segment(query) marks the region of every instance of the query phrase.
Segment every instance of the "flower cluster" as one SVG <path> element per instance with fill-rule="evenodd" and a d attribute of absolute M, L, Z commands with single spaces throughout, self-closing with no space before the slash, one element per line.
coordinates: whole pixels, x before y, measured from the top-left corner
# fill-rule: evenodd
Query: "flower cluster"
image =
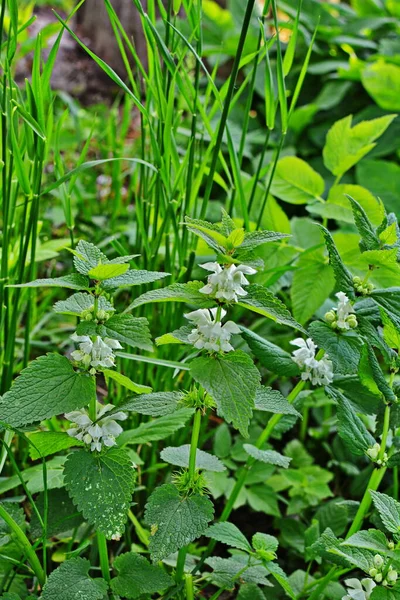
<path fill-rule="evenodd" d="M 343 292 L 339 292 L 335 295 L 339 300 L 337 308 L 329 311 L 325 315 L 325 320 L 330 324 L 333 329 L 338 329 L 344 331 L 356 328 L 358 324 L 353 307 L 347 295 Z"/>
<path fill-rule="evenodd" d="M 345 581 L 347 588 L 347 594 L 341 598 L 344 600 L 369 600 L 373 590 L 376 586 L 373 580 L 368 578 L 365 578 L 360 581 L 357 579 L 353 578 Z"/>
<path fill-rule="evenodd" d="M 375 582 L 380 583 L 385 587 L 392 586 L 396 584 L 398 578 L 398 574 L 396 570 L 391 565 L 387 568 L 385 561 L 381 555 L 377 554 L 373 558 L 374 567 L 369 570 L 369 575 L 374 578 Z"/>
<path fill-rule="evenodd" d="M 220 321 L 216 320 L 217 308 L 211 309 L 201 309 L 185 314 L 185 317 L 197 326 L 191 332 L 188 337 L 188 341 L 193 344 L 195 348 L 218 352 L 222 351 L 227 352 L 234 350 L 233 346 L 229 343 L 232 334 L 240 333 L 240 329 L 233 321 L 229 321 L 222 325 Z M 226 315 L 226 311 L 221 309 L 221 319 Z"/>
<path fill-rule="evenodd" d="M 65 418 L 77 426 L 67 430 L 68 435 L 90 446 L 91 451 L 101 451 L 103 446 L 110 447 L 116 445 L 115 439 L 124 429 L 116 422 L 125 420 L 128 416 L 123 412 L 117 412 L 110 416 L 107 416 L 110 410 L 114 409 L 114 405 L 108 404 L 104 406 L 98 405 L 100 409 L 97 415 L 97 420 L 93 422 L 89 415 L 87 410 L 83 409 L 66 413 Z"/>
<path fill-rule="evenodd" d="M 385 466 L 387 463 L 388 459 L 388 455 L 385 451 L 382 457 L 383 458 L 379 458 L 380 450 L 381 452 L 381 447 L 379 443 L 375 443 L 372 447 L 367 449 L 366 453 L 370 459 L 378 465 L 381 466 Z"/>
<path fill-rule="evenodd" d="M 318 361 L 315 357 L 317 347 L 316 346 L 311 338 L 304 340 L 301 338 L 297 338 L 289 343 L 298 347 L 298 350 L 293 351 L 292 359 L 299 367 L 303 371 L 301 376 L 303 380 L 310 380 L 313 385 L 329 385 L 333 380 L 333 366 L 327 354 Z"/>
<path fill-rule="evenodd" d="M 356 291 L 360 294 L 364 296 L 365 296 L 369 294 L 373 291 L 375 287 L 372 283 L 368 282 L 363 282 L 361 278 L 357 276 L 354 276 L 353 279 L 354 286 Z"/>
<path fill-rule="evenodd" d="M 96 336 L 93 340 L 90 336 L 84 335 L 80 336 L 75 332 L 71 337 L 71 339 L 79 344 L 79 349 L 72 352 L 70 357 L 85 368 L 99 368 L 97 367 L 109 368 L 115 366 L 115 361 L 114 350 L 122 348 L 122 347 L 118 341 L 110 338 L 106 338 L 102 339 L 100 336 Z"/>
<path fill-rule="evenodd" d="M 219 300 L 230 302 L 238 302 L 238 297 L 243 297 L 247 295 L 246 290 L 242 287 L 250 284 L 244 275 L 251 275 L 256 273 L 256 270 L 251 267 L 244 265 L 237 266 L 232 264 L 227 267 L 222 267 L 216 262 L 211 262 L 200 265 L 203 269 L 214 273 L 208 277 L 208 283 L 200 289 L 200 292 L 214 297 Z"/>

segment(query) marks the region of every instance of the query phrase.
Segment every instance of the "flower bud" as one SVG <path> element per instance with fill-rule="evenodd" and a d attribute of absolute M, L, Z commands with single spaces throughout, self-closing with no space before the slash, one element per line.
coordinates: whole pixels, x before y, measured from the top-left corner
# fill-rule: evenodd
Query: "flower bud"
<path fill-rule="evenodd" d="M 398 577 L 398 575 L 397 571 L 391 568 L 390 568 L 388 572 L 386 577 L 388 582 L 392 584 L 393 584 L 397 581 Z"/>
<path fill-rule="evenodd" d="M 378 570 L 375 568 L 371 568 L 369 571 L 369 575 L 373 578 L 375 578 L 378 573 Z"/>
<path fill-rule="evenodd" d="M 93 320 L 93 316 L 89 311 L 85 316 L 85 320 L 88 321 L 89 321 Z"/>
<path fill-rule="evenodd" d="M 393 550 L 395 547 L 395 545 L 393 541 L 389 541 L 387 544 L 388 549 Z"/>
<path fill-rule="evenodd" d="M 347 323 L 349 324 L 350 328 L 354 329 L 358 326 L 358 322 L 356 316 L 353 314 L 347 318 Z"/>
<path fill-rule="evenodd" d="M 376 443 L 373 447 L 369 448 L 366 453 L 371 459 L 371 460 L 375 461 L 377 458 L 379 454 L 380 450 L 380 445 Z"/>
<path fill-rule="evenodd" d="M 336 319 L 336 315 L 334 310 L 330 310 L 325 314 L 324 319 L 329 323 L 333 323 Z"/>
<path fill-rule="evenodd" d="M 107 318 L 107 314 L 105 310 L 100 309 L 100 310 L 97 311 L 97 318 L 100 320 L 105 320 Z"/>
<path fill-rule="evenodd" d="M 378 573 L 375 577 L 375 581 L 378 583 L 382 582 L 383 578 L 382 573 Z"/>
<path fill-rule="evenodd" d="M 384 562 L 384 559 L 378 554 L 377 553 L 374 557 L 374 565 L 379 569 L 383 566 Z"/>
<path fill-rule="evenodd" d="M 358 276 L 354 276 L 353 279 L 353 283 L 356 285 L 360 285 L 361 283 L 361 278 Z"/>

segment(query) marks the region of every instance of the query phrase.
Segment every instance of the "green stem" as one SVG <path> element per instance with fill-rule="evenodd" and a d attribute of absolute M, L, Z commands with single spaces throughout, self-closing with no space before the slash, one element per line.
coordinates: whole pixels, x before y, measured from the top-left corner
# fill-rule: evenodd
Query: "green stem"
<path fill-rule="evenodd" d="M 107 541 L 103 533 L 99 531 L 96 532 L 99 555 L 101 571 L 104 578 L 106 582 L 110 583 L 110 573 L 108 553 L 107 545 Z"/>
<path fill-rule="evenodd" d="M 200 409 L 197 409 L 195 413 L 193 424 L 192 435 L 191 440 L 189 460 L 189 475 L 192 482 L 194 479 L 196 468 L 196 455 L 200 432 L 201 422 L 201 418 L 202 414 Z"/>
<path fill-rule="evenodd" d="M 138 520 L 131 510 L 128 511 L 128 516 L 131 521 L 133 524 L 137 535 L 140 541 L 147 547 L 149 544 L 149 533 L 144 529 L 143 528 Z"/>
<path fill-rule="evenodd" d="M 191 574 L 186 574 L 185 577 L 185 582 L 186 600 L 194 600 L 194 593 L 193 578 Z"/>
<path fill-rule="evenodd" d="M 23 548 L 26 556 L 41 586 L 45 585 L 46 577 L 44 571 L 38 558 L 34 550 L 25 534 L 19 526 L 5 509 L 3 505 L 0 504 L 0 516 L 12 530 L 16 537 L 19 543 Z"/>

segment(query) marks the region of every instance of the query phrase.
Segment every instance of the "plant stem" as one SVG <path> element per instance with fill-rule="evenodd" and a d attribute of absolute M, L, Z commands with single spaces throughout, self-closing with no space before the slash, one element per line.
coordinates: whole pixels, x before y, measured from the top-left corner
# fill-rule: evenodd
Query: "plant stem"
<path fill-rule="evenodd" d="M 108 553 L 107 545 L 107 541 L 103 533 L 99 531 L 96 532 L 98 547 L 99 555 L 101 571 L 104 578 L 106 582 L 110 582 L 110 573 Z"/>
<path fill-rule="evenodd" d="M 45 585 L 46 578 L 45 573 L 37 556 L 34 550 L 25 534 L 19 526 L 5 509 L 3 505 L 0 504 L 0 516 L 12 530 L 21 546 L 23 547 L 25 554 L 41 586 Z"/>
<path fill-rule="evenodd" d="M 193 576 L 190 574 L 186 574 L 185 577 L 185 582 L 186 600 L 194 600 L 194 595 Z"/>
<path fill-rule="evenodd" d="M 144 529 L 143 528 L 138 520 L 131 510 L 128 511 L 128 516 L 131 521 L 133 524 L 137 535 L 140 541 L 147 547 L 149 544 L 149 536 L 148 532 Z"/>
<path fill-rule="evenodd" d="M 189 462 L 189 475 L 192 482 L 195 476 L 196 466 L 196 456 L 201 424 L 201 418 L 202 414 L 200 409 L 197 409 L 194 416 L 192 433 L 190 449 Z"/>

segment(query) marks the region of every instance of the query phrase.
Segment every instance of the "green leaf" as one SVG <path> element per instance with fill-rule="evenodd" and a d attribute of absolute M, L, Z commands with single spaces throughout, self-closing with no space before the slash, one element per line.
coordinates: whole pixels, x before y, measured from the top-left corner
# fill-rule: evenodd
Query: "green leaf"
<path fill-rule="evenodd" d="M 374 505 L 377 510 L 386 529 L 392 533 L 399 534 L 400 530 L 400 503 L 390 496 L 376 491 L 370 490 L 370 494 L 372 498 Z"/>
<path fill-rule="evenodd" d="M 134 300 L 127 310 L 129 310 L 150 302 L 184 302 L 190 304 L 192 304 L 198 308 L 209 308 L 215 306 L 215 301 L 211 300 L 204 294 L 198 291 L 202 287 L 204 287 L 204 283 L 199 281 L 193 281 L 183 284 L 178 283 L 159 289 L 150 291 L 143 294 Z"/>
<path fill-rule="evenodd" d="M 218 253 L 224 252 L 228 245 L 228 238 L 222 234 L 219 226 L 199 219 L 194 219 L 187 216 L 185 218 L 185 223 L 189 231 L 200 237 L 214 250 Z"/>
<path fill-rule="evenodd" d="M 328 354 L 333 363 L 335 373 L 346 374 L 357 373 L 361 357 L 361 352 L 363 344 L 362 341 L 356 333 L 351 331 L 344 333 L 332 329 L 329 324 L 318 321 L 313 321 L 309 327 L 309 332 L 314 342 Z"/>
<path fill-rule="evenodd" d="M 323 151 L 324 164 L 334 175 L 340 177 L 363 158 L 367 153 L 375 147 L 374 141 L 381 136 L 396 116 L 397 115 L 390 115 L 367 121 L 361 121 L 352 128 L 352 114 L 335 123 L 328 132 L 325 145 Z"/>
<path fill-rule="evenodd" d="M 155 489 L 148 499 L 145 511 L 145 522 L 152 530 L 149 548 L 153 562 L 162 560 L 174 552 L 185 546 L 202 535 L 206 531 L 208 524 L 213 518 L 214 511 L 212 503 L 207 497 L 196 493 L 186 497 L 181 497 L 176 487 L 171 484 L 165 484 Z"/>
<path fill-rule="evenodd" d="M 385 588 L 381 586 L 376 586 L 372 591 L 370 598 L 370 600 L 400 600 L 400 585 L 396 584 L 395 588 Z"/>
<path fill-rule="evenodd" d="M 47 490 L 48 511 L 47 518 L 47 539 L 72 531 L 82 523 L 82 516 L 77 510 L 67 493 L 64 487 L 60 489 Z M 32 511 L 32 515 L 30 523 L 30 533 L 33 538 L 36 539 L 42 536 L 42 527 L 38 519 L 35 511 Z M 37 508 L 40 514 L 44 515 L 45 497 L 45 493 L 42 492 L 35 500 Z"/>
<path fill-rule="evenodd" d="M 122 448 L 112 448 L 100 455 L 84 450 L 75 451 L 69 455 L 65 464 L 65 485 L 74 503 L 82 513 L 85 519 L 103 533 L 107 539 L 119 538 L 123 535 L 128 510 L 131 503 L 135 479 L 133 464 L 128 454 Z"/>
<path fill-rule="evenodd" d="M 365 88 L 369 94 L 375 101 L 379 107 L 385 110 L 396 112 L 400 111 L 400 67 L 394 64 L 387 63 L 381 60 L 368 64 L 361 72 L 361 80 Z"/>
<path fill-rule="evenodd" d="M 47 482 L 47 489 L 61 488 L 64 484 L 63 467 L 66 457 L 61 456 L 57 456 L 46 462 Z M 22 478 L 26 482 L 28 490 L 33 494 L 43 491 L 45 487 L 43 473 L 43 465 L 40 461 L 40 463 L 32 467 L 25 468 L 21 474 Z M 19 475 L 14 475 L 1 481 L 0 482 L 0 494 L 1 494 L 14 489 L 21 485 L 21 481 Z"/>
<path fill-rule="evenodd" d="M 59 414 L 75 410 L 89 404 L 95 396 L 95 378 L 85 373 L 76 372 L 73 368 L 71 362 L 65 357 L 54 353 L 42 356 L 33 361 L 23 370 L 10 389 L 3 397 L 0 403 L 0 421 L 4 421 L 10 425 L 16 427 L 53 417 Z"/>
<path fill-rule="evenodd" d="M 291 461 L 291 458 L 286 457 L 275 451 L 271 450 L 262 450 L 253 445 L 249 444 L 244 444 L 243 447 L 247 454 L 253 458 L 259 461 L 281 467 L 288 468 Z"/>
<path fill-rule="evenodd" d="M 334 288 L 335 280 L 332 270 L 325 257 L 319 251 L 303 253 L 298 262 L 297 268 L 294 272 L 291 292 L 292 306 L 294 318 L 302 324 L 306 323 L 316 312 L 330 295 Z"/>
<path fill-rule="evenodd" d="M 223 416 L 227 422 L 232 423 L 244 436 L 248 436 L 248 426 L 254 406 L 254 399 L 260 379 L 260 375 L 249 356 L 241 351 L 235 351 L 213 357 L 202 357 L 194 359 L 190 365 L 190 371 L 192 376 L 213 398 L 217 404 L 219 414 Z"/>
<path fill-rule="evenodd" d="M 103 338 L 108 337 L 119 341 L 133 347 L 137 347 L 149 351 L 153 350 L 150 331 L 147 319 L 142 317 L 136 318 L 128 314 L 119 314 L 111 317 L 103 324 L 98 325 L 93 321 L 81 321 L 77 328 L 78 335 L 99 335 Z"/>
<path fill-rule="evenodd" d="M 354 534 L 344 541 L 341 545 L 362 548 L 385 555 L 393 552 L 388 548 L 387 541 L 385 534 L 378 530 L 370 529 L 360 531 Z"/>
<path fill-rule="evenodd" d="M 277 539 L 273 536 L 263 533 L 258 532 L 252 536 L 252 542 L 253 548 L 257 551 L 263 551 L 270 552 L 275 554 L 279 544 Z"/>
<path fill-rule="evenodd" d="M 304 332 L 303 328 L 292 316 L 284 303 L 262 286 L 257 284 L 253 284 L 246 287 L 247 295 L 238 302 L 238 305 L 249 309 L 257 313 L 267 317 L 277 322 L 299 330 Z"/>
<path fill-rule="evenodd" d="M 59 287 L 78 290 L 85 290 L 89 289 L 89 280 L 85 276 L 78 274 L 72 274 L 54 278 L 42 279 L 38 279 L 28 283 L 20 284 L 9 285 L 8 287 L 18 287 L 22 288 L 33 287 L 33 288 L 40 287 Z"/>
<path fill-rule="evenodd" d="M 251 546 L 245 537 L 241 532 L 237 526 L 229 522 L 221 522 L 210 526 L 205 532 L 205 536 L 235 548 L 243 550 L 247 552 L 251 552 Z"/>
<path fill-rule="evenodd" d="M 363 161 L 356 167 L 356 178 L 358 183 L 367 188 L 375 195 L 381 199 L 388 210 L 398 211 L 398 191 L 400 184 L 400 169 L 399 165 L 393 162 L 382 160 L 376 160 L 368 159 Z"/>
<path fill-rule="evenodd" d="M 73 261 L 75 267 L 78 272 L 84 275 L 88 275 L 90 270 L 96 267 L 100 263 L 107 263 L 108 259 L 98 247 L 91 243 L 81 239 L 73 251 L 74 257 Z"/>
<path fill-rule="evenodd" d="M 265 386 L 260 386 L 257 390 L 255 400 L 255 409 L 276 414 L 284 414 L 293 415 L 297 417 L 301 417 L 300 413 L 288 401 L 279 391 Z"/>
<path fill-rule="evenodd" d="M 361 419 L 358 417 L 349 401 L 339 391 L 330 389 L 331 394 L 336 400 L 338 404 L 337 414 L 338 422 L 338 432 L 343 441 L 352 454 L 359 455 L 365 455 L 366 451 L 375 444 L 375 440 L 369 432 Z"/>
<path fill-rule="evenodd" d="M 254 231 L 245 234 L 244 241 L 240 245 L 239 249 L 252 249 L 256 247 L 265 243 L 277 241 L 290 237 L 287 233 L 280 233 L 273 231 Z"/>
<path fill-rule="evenodd" d="M 93 268 L 88 272 L 89 278 L 99 281 L 103 281 L 121 276 L 126 273 L 129 268 L 129 264 L 121 264 L 108 263 L 104 264 L 100 264 Z"/>
<path fill-rule="evenodd" d="M 286 202 L 293 204 L 305 204 L 320 198 L 324 191 L 324 181 L 320 174 L 315 171 L 310 165 L 298 157 L 292 156 L 287 156 L 279 159 L 271 186 L 271 194 Z"/>
<path fill-rule="evenodd" d="M 352 197 L 362 206 L 372 223 L 376 226 L 380 225 L 384 218 L 384 208 L 383 203 L 376 198 L 372 193 L 365 188 L 358 185 L 346 184 L 335 185 L 330 188 L 328 197 L 326 203 L 316 203 L 307 207 L 307 210 L 312 213 L 317 214 L 328 219 L 333 219 L 347 223 L 353 223 L 353 214 L 348 196 Z M 362 161 L 361 166 L 367 161 Z"/>
<path fill-rule="evenodd" d="M 381 244 L 379 238 L 376 233 L 374 228 L 362 206 L 350 196 L 348 198 L 352 207 L 355 223 L 362 240 L 360 243 L 360 248 L 362 252 L 369 250 L 375 250 L 380 249 Z"/>
<path fill-rule="evenodd" d="M 140 414 L 155 416 L 163 416 L 173 413 L 177 410 L 178 406 L 184 395 L 182 392 L 155 392 L 143 395 L 140 395 L 130 399 L 116 407 L 116 410 L 120 410 L 136 412 Z"/>
<path fill-rule="evenodd" d="M 181 408 L 173 413 L 166 415 L 154 420 L 142 424 L 136 429 L 124 431 L 118 438 L 118 444 L 122 446 L 126 444 L 140 444 L 167 438 L 185 425 L 189 419 L 193 414 L 193 408 Z"/>
<path fill-rule="evenodd" d="M 240 325 L 242 336 L 250 348 L 253 353 L 259 360 L 262 366 L 279 375 L 290 377 L 297 376 L 299 373 L 299 368 L 293 360 L 290 354 L 268 340 L 260 336 L 248 329 Z"/>
<path fill-rule="evenodd" d="M 371 297 L 378 306 L 382 308 L 393 323 L 396 328 L 400 329 L 400 287 L 392 287 L 385 289 L 380 289 L 376 290 L 371 293 Z"/>
<path fill-rule="evenodd" d="M 111 379 L 115 381 L 119 384 L 128 389 L 138 394 L 146 394 L 152 391 L 151 387 L 135 383 L 131 379 L 124 375 L 116 371 L 115 371 L 109 369 L 105 369 L 102 371 L 107 380 Z"/>
<path fill-rule="evenodd" d="M 88 560 L 78 557 L 66 561 L 49 575 L 47 582 L 43 589 L 42 600 L 102 600 L 107 592 L 108 584 L 101 578 L 92 579 L 89 575 L 90 564 Z"/>
<path fill-rule="evenodd" d="M 83 311 L 92 309 L 94 306 L 94 296 L 87 293 L 77 292 L 65 300 L 56 302 L 53 307 L 53 310 L 57 313 L 80 316 Z M 115 311 L 115 309 L 111 304 L 103 295 L 98 298 L 98 309 L 106 311 L 106 312 Z"/>
<path fill-rule="evenodd" d="M 344 264 L 341 258 L 331 235 L 327 229 L 321 225 L 318 224 L 321 229 L 324 236 L 326 246 L 328 251 L 330 263 L 334 272 L 337 286 L 342 292 L 346 293 L 349 298 L 353 300 L 355 299 L 355 293 L 354 289 L 353 278 L 351 274 Z"/>
<path fill-rule="evenodd" d="M 377 359 L 374 351 L 371 345 L 367 343 L 368 358 L 370 367 L 372 371 L 373 377 L 378 388 L 387 402 L 392 403 L 397 403 L 397 398 L 392 388 L 386 380 L 386 378 L 381 368 Z"/>
<path fill-rule="evenodd" d="M 242 582 L 258 584 L 264 586 L 272 587 L 267 577 L 269 573 L 264 566 L 259 563 L 253 566 L 249 566 L 249 558 L 245 555 L 238 554 L 228 558 L 222 558 L 215 556 L 208 558 L 205 562 L 214 570 L 210 577 L 212 583 L 217 586 L 224 589 L 232 589 L 239 580 L 238 574 L 240 573 L 240 581 Z"/>
<path fill-rule="evenodd" d="M 129 600 L 138 598 L 144 594 L 148 594 L 152 595 L 172 585 L 174 580 L 161 568 L 150 564 L 146 558 L 136 553 L 128 552 L 118 556 L 114 562 L 114 568 L 118 571 L 118 575 L 110 581 L 113 592 Z"/>
<path fill-rule="evenodd" d="M 126 287 L 136 285 L 141 285 L 153 282 L 164 278 L 170 275 L 169 273 L 141 270 L 128 270 L 126 273 L 110 279 L 105 280 L 102 284 L 103 289 L 112 289 L 120 287 Z"/>
<path fill-rule="evenodd" d="M 189 466 L 190 444 L 186 444 L 179 447 L 168 447 L 162 450 L 160 454 L 161 459 L 167 463 L 186 468 Z M 222 462 L 215 456 L 199 449 L 196 449 L 196 469 L 200 469 L 215 472 L 222 472 L 226 470 L 226 468 Z"/>
<path fill-rule="evenodd" d="M 84 442 L 81 442 L 75 438 L 70 437 L 67 433 L 50 431 L 46 432 L 42 432 L 29 433 L 28 436 L 29 440 L 34 444 L 29 446 L 29 452 L 32 460 L 36 460 L 43 457 L 51 455 L 74 446 L 82 446 Z"/>

